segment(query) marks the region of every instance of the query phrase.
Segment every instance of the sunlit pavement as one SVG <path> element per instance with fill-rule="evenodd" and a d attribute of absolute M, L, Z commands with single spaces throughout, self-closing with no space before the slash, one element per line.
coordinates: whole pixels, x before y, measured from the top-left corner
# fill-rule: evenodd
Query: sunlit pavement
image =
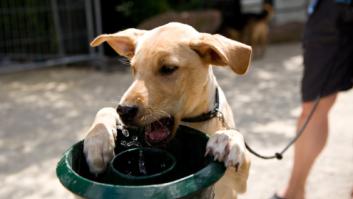
<path fill-rule="evenodd" d="M 0 76 L 0 198 L 68 198 L 72 197 L 61 185 L 56 178 L 55 173 L 56 163 L 63 152 L 74 143 L 83 138 L 85 132 L 88 128 L 97 110 L 105 106 L 116 106 L 118 99 L 131 82 L 129 70 L 109 74 L 81 68 L 55 68 Z M 270 46 L 264 59 L 252 62 L 252 68 L 246 76 L 237 76 L 225 68 L 216 67 L 216 75 L 227 96 L 235 114 L 236 123 L 250 145 L 261 152 L 267 154 L 272 154 L 283 148 L 294 134 L 296 119 L 300 111 L 300 101 L 299 88 L 302 69 L 301 47 L 299 43 Z M 353 90 L 340 95 L 330 117 L 330 135 L 328 144 L 313 168 L 307 188 L 307 199 L 342 198 L 349 198 L 349 193 L 353 187 Z M 292 149 L 285 154 L 285 158 L 281 161 L 273 160 L 262 160 L 252 157 L 252 164 L 247 193 L 239 197 L 243 199 L 266 199 L 285 184 L 291 167 Z"/>

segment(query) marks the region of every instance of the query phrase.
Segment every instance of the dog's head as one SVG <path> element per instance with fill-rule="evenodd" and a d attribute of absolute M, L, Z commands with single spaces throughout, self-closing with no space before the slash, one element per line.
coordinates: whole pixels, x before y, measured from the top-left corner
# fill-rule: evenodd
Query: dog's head
<path fill-rule="evenodd" d="M 208 89 L 210 78 L 214 78 L 210 74 L 210 65 L 229 66 L 236 74 L 244 74 L 247 70 L 251 57 L 251 47 L 226 38 L 220 35 L 213 35 L 205 33 L 200 33 L 190 26 L 179 23 L 170 23 L 149 31 L 134 29 L 129 29 L 112 34 L 104 34 L 97 37 L 90 45 L 97 46 L 106 41 L 118 54 L 126 57 L 130 60 L 133 82 L 121 99 L 120 103 L 117 110 L 123 122 L 128 125 L 144 126 L 146 130 L 145 135 L 147 141 L 152 144 L 158 144 L 170 140 L 173 136 L 182 118 L 197 115 L 207 111 L 209 102 Z"/>

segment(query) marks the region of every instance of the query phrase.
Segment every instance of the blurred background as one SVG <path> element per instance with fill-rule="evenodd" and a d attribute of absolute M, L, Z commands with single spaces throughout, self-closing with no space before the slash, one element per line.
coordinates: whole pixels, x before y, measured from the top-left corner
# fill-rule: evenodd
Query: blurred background
<path fill-rule="evenodd" d="M 295 123 L 300 110 L 300 83 L 302 72 L 302 58 L 301 37 L 306 17 L 307 0 L 279 0 L 275 1 L 245 0 L 103 0 L 0 0 L 0 188 L 0 198 L 72 198 L 71 194 L 62 187 L 55 174 L 56 164 L 64 151 L 73 144 L 83 138 L 99 109 L 106 106 L 116 107 L 119 98 L 132 81 L 127 63 L 106 45 L 91 49 L 89 43 L 96 36 L 102 33 L 112 33 L 126 28 L 135 27 L 147 29 L 172 21 L 179 21 L 193 25 L 198 31 L 222 34 L 249 44 L 256 49 L 261 42 L 242 37 L 256 32 L 252 27 L 264 27 L 265 44 L 259 45 L 263 49 L 254 59 L 250 70 L 246 76 L 238 77 L 226 69 L 215 68 L 215 72 L 235 114 L 235 121 L 248 142 L 263 153 L 271 154 L 282 149 L 295 134 Z M 309 179 L 307 195 L 309 199 L 334 198 L 348 198 L 352 187 L 353 165 L 352 142 L 353 92 L 349 91 L 341 94 L 332 112 L 329 143 L 317 162 Z M 273 160 L 267 161 L 252 157 L 252 164 L 247 193 L 238 198 L 250 199 L 270 198 L 287 180 L 291 166 L 292 154 L 291 149 L 282 161 Z M 265 7 L 263 3 L 270 3 L 272 11 Z"/>
<path fill-rule="evenodd" d="M 223 32 L 225 26 L 237 26 L 242 20 L 241 13 L 262 13 L 262 0 L 162 0 L 147 1 L 141 0 L 107 0 L 103 1 L 95 0 L 48 0 L 44 1 L 36 0 L 1 0 L 0 5 L 0 73 L 37 68 L 86 62 L 90 62 L 98 67 L 104 67 L 104 61 L 111 56 L 118 56 L 108 46 L 96 48 L 90 48 L 88 44 L 95 36 L 101 33 L 111 33 L 131 27 L 137 27 L 148 29 L 164 24 L 170 21 L 180 21 L 192 25 L 199 31 L 215 33 Z M 275 12 L 269 24 L 270 30 L 269 42 L 278 42 L 299 40 L 300 38 L 306 16 L 305 12 L 308 0 L 280 0 L 272 3 Z"/>

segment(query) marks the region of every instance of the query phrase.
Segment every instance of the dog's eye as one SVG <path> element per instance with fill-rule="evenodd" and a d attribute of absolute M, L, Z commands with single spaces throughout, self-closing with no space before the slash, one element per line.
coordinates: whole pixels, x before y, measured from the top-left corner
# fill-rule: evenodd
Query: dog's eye
<path fill-rule="evenodd" d="M 163 75 L 169 75 L 176 71 L 178 68 L 177 66 L 169 65 L 164 65 L 159 69 L 159 73 Z"/>

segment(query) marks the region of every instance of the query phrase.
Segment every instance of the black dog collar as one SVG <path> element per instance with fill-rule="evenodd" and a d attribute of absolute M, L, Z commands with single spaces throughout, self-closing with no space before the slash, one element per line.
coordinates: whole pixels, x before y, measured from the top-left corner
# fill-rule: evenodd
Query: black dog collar
<path fill-rule="evenodd" d="M 216 88 L 215 95 L 215 101 L 213 110 L 210 111 L 194 117 L 183 118 L 181 121 L 184 122 L 201 122 L 206 121 L 218 116 L 219 110 L 219 99 L 218 88 Z"/>

